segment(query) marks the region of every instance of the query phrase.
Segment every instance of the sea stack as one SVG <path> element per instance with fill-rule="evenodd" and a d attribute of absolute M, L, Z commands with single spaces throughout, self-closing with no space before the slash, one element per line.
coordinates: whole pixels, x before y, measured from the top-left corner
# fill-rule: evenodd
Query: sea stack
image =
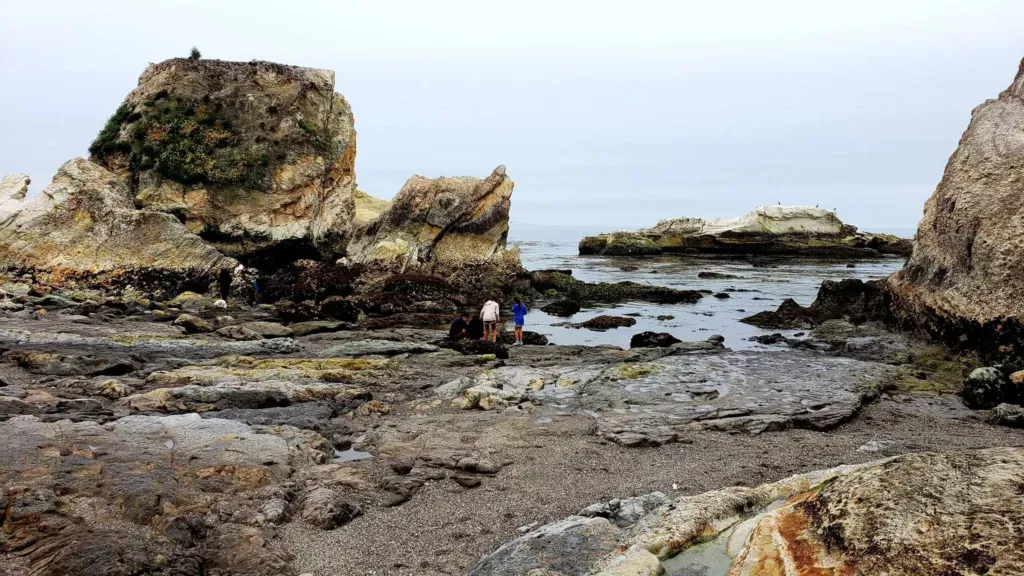
<path fill-rule="evenodd" d="M 248 260 L 305 257 L 314 257 L 316 252 L 331 254 L 341 251 L 354 211 L 356 137 L 352 110 L 343 96 L 335 92 L 334 71 L 260 62 L 235 62 L 178 58 L 151 65 L 141 75 L 138 86 L 125 99 L 90 147 L 91 159 L 118 175 L 129 187 L 139 207 L 172 214 L 190 230 L 229 255 Z"/>
<path fill-rule="evenodd" d="M 913 245 L 913 252 L 903 269 L 888 280 L 894 299 L 894 310 L 902 324 L 922 330 L 947 343 L 980 350 L 983 354 L 1021 363 L 1022 354 L 1024 307 L 1024 60 L 1011 85 L 994 100 L 988 100 L 973 110 L 970 122 L 946 166 L 941 181 L 926 204 Z"/>
<path fill-rule="evenodd" d="M 598 254 L 612 256 L 653 255 L 665 253 L 790 255 L 820 257 L 873 257 L 886 254 L 909 255 L 910 242 L 891 235 L 861 232 L 856 227 L 843 223 L 834 212 L 816 207 L 794 206 L 762 206 L 741 217 L 705 220 L 700 218 L 678 218 L 663 220 L 653 227 L 632 232 L 617 232 L 584 238 L 579 245 L 579 254 Z"/>

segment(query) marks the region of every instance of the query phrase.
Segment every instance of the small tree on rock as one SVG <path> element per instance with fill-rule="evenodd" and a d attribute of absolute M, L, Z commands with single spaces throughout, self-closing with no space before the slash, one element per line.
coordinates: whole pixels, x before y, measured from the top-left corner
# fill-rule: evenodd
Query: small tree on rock
<path fill-rule="evenodd" d="M 190 58 L 189 56 L 190 59 L 197 60 L 201 58 L 201 53 L 197 47 L 193 46 L 191 49 Z"/>

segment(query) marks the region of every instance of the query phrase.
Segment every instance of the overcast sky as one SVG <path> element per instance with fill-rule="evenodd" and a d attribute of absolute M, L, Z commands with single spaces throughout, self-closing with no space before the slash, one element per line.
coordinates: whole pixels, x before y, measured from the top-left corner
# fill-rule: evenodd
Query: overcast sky
<path fill-rule="evenodd" d="M 185 55 L 194 44 L 209 58 L 274 61 L 336 70 L 337 88 L 352 103 L 358 134 L 357 176 L 361 189 L 389 199 L 411 174 L 484 176 L 501 163 L 516 182 L 512 222 L 620 227 L 649 225 L 667 216 L 735 217 L 760 204 L 806 204 L 838 209 L 841 219 L 864 228 L 913 228 L 975 106 L 1008 86 L 1024 53 L 1024 1 L 698 2 L 588 1 L 444 2 L 158 1 L 26 2 L 4 0 L 0 31 L 0 173 L 28 172 L 39 190 L 63 161 L 81 155 L 148 63 Z"/>

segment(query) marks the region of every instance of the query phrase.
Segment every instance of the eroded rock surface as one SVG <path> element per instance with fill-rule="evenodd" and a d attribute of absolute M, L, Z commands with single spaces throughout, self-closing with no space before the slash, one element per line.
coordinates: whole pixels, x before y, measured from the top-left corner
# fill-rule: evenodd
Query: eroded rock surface
<path fill-rule="evenodd" d="M 0 228 L 0 265 L 9 270 L 31 272 L 46 284 L 53 286 L 131 285 L 140 290 L 159 291 L 178 291 L 192 287 L 204 290 L 223 268 L 231 268 L 237 264 L 190 232 L 173 216 L 150 210 L 137 210 L 128 187 L 111 172 L 95 163 L 79 158 L 62 165 L 51 183 L 35 198 L 24 203 Z"/>
<path fill-rule="evenodd" d="M 506 566 L 551 570 L 558 574 L 598 574 L 602 576 L 644 576 L 702 574 L 762 576 L 785 574 L 1016 574 L 1024 569 L 1023 536 L 1010 528 L 1024 520 L 1024 506 L 1014 491 L 1024 478 L 1024 449 L 1000 448 L 947 454 L 926 453 L 910 454 L 879 462 L 821 470 L 753 488 L 735 487 L 680 498 L 641 517 L 635 524 L 614 534 L 609 523 L 582 553 L 576 548 L 586 540 L 572 530 L 595 522 L 577 515 L 542 527 L 515 540 L 480 561 L 470 573 L 475 576 L 506 574 Z M 552 551 L 561 552 L 558 562 L 552 560 Z"/>

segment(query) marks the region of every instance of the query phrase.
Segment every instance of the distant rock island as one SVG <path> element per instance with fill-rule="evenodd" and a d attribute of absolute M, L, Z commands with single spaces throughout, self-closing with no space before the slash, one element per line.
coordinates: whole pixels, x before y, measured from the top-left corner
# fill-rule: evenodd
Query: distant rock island
<path fill-rule="evenodd" d="M 889 254 L 907 256 L 911 253 L 911 241 L 887 234 L 875 234 L 859 231 L 857 227 L 842 223 L 834 211 L 814 207 L 781 206 L 762 206 L 739 218 L 704 219 L 700 218 L 676 218 L 663 220 L 651 228 L 634 231 L 621 231 L 586 237 L 579 243 L 579 254 L 584 255 L 630 256 L 635 255 L 682 254 L 688 253 L 793 255 L 821 257 L 871 257 Z"/>

